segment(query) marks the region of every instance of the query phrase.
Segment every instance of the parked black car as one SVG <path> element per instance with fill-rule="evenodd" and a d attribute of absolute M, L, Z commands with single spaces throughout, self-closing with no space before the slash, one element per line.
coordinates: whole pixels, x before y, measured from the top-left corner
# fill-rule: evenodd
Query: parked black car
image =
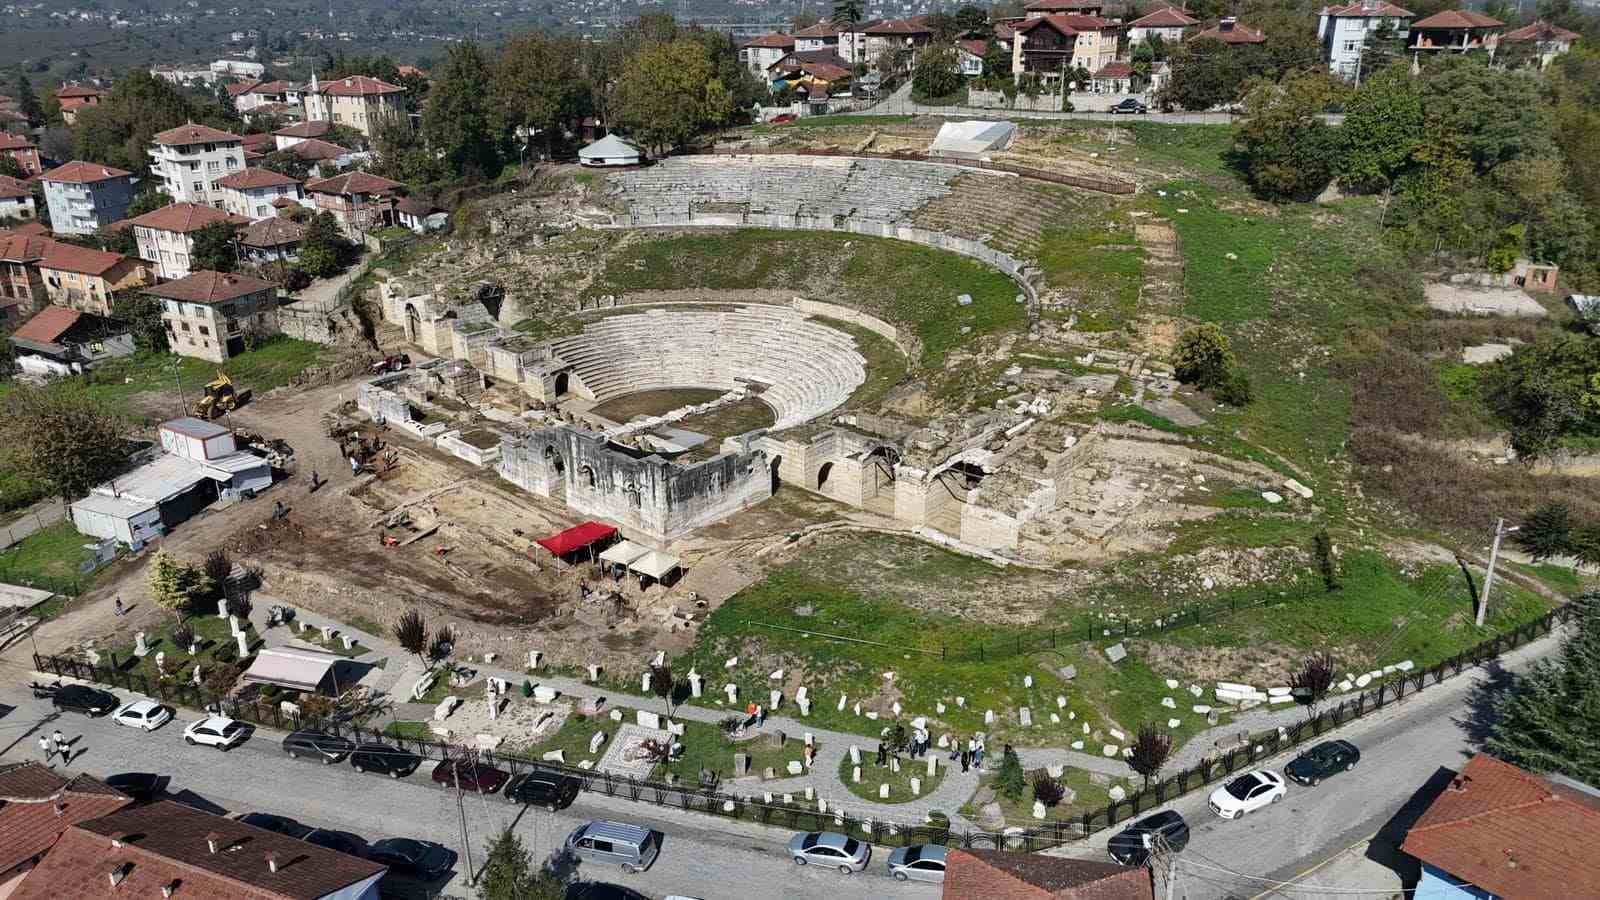
<path fill-rule="evenodd" d="M 435 880 L 447 873 L 455 864 L 457 857 L 455 852 L 433 842 L 401 838 L 392 838 L 376 841 L 367 848 L 365 854 L 368 859 L 387 865 L 394 871 L 427 881 Z"/>
<path fill-rule="evenodd" d="M 119 707 L 122 703 L 116 696 L 107 692 L 81 685 L 64 685 L 52 694 L 52 703 L 59 710 L 77 712 L 92 716 L 98 716 L 107 714 Z"/>
<path fill-rule="evenodd" d="M 574 801 L 580 789 L 580 783 L 576 778 L 560 774 L 537 771 L 515 776 L 504 789 L 504 796 L 507 801 L 527 805 L 541 805 L 553 812 L 568 806 Z"/>
<path fill-rule="evenodd" d="M 350 761 L 354 769 L 359 772 L 370 771 L 388 775 L 392 778 L 399 778 L 410 774 L 416 770 L 423 760 L 418 755 L 389 746 L 377 743 L 359 745 L 350 756 Z"/>
<path fill-rule="evenodd" d="M 1133 97 L 1130 97 L 1123 100 L 1114 106 L 1108 111 L 1112 114 L 1144 114 L 1148 113 L 1148 108 L 1144 103 Z"/>
<path fill-rule="evenodd" d="M 1116 861 L 1124 865 L 1136 866 L 1143 865 L 1153 851 L 1157 837 L 1164 837 L 1167 844 L 1175 852 L 1181 851 L 1189 841 L 1191 831 L 1179 813 L 1168 810 L 1138 821 L 1109 840 L 1108 852 Z"/>
<path fill-rule="evenodd" d="M 307 757 L 320 760 L 323 764 L 332 764 L 351 754 L 356 748 L 355 742 L 317 730 L 302 730 L 293 732 L 285 738 L 282 744 L 285 753 L 292 758 Z"/>
<path fill-rule="evenodd" d="M 315 830 L 289 817 L 268 813 L 254 812 L 239 817 L 238 822 L 297 839 L 304 839 Z"/>
<path fill-rule="evenodd" d="M 363 856 L 367 848 L 366 841 L 353 833 L 324 829 L 315 829 L 302 838 L 308 843 L 353 856 Z"/>
<path fill-rule="evenodd" d="M 1344 740 L 1334 740 L 1321 743 L 1303 752 L 1285 766 L 1284 772 L 1292 780 L 1305 786 L 1315 786 L 1324 778 L 1354 768 L 1360 758 L 1360 752 L 1353 744 Z"/>
<path fill-rule="evenodd" d="M 165 780 L 163 776 L 152 773 L 129 772 L 114 774 L 104 779 L 105 784 L 132 798 L 137 805 L 151 802 L 160 793 Z"/>

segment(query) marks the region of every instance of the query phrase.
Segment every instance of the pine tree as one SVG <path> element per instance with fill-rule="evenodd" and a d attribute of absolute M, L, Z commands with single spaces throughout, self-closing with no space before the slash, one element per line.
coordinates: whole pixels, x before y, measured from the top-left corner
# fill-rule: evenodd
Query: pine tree
<path fill-rule="evenodd" d="M 1536 562 L 1567 553 L 1569 549 L 1572 528 L 1568 506 L 1559 502 L 1550 502 L 1539 507 L 1526 517 L 1520 526 L 1515 539 L 1519 547 L 1530 555 Z"/>
<path fill-rule="evenodd" d="M 18 110 L 27 120 L 29 127 L 37 127 L 44 123 L 43 110 L 27 76 L 19 69 L 15 80 L 16 101 Z"/>
<path fill-rule="evenodd" d="M 1487 749 L 1495 755 L 1531 771 L 1560 773 L 1587 783 L 1600 783 L 1600 593 L 1590 593 L 1571 602 L 1577 612 L 1573 634 L 1565 641 L 1557 660 L 1541 660 L 1531 672 L 1516 677 L 1510 689 L 1498 701 Z"/>
<path fill-rule="evenodd" d="M 1014 800 L 1021 798 L 1028 787 L 1027 777 L 1019 757 L 1011 746 L 1006 745 L 996 784 L 997 790 L 1002 794 Z"/>
<path fill-rule="evenodd" d="M 561 900 L 565 893 L 565 886 L 546 869 L 535 867 L 532 857 L 517 835 L 506 827 L 490 843 L 479 886 L 479 896 L 484 900 Z"/>

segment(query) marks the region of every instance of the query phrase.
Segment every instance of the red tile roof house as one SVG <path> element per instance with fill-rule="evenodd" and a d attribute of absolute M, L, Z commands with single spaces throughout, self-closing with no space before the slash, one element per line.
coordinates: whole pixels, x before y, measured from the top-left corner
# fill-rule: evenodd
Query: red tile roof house
<path fill-rule="evenodd" d="M 25 176 L 30 178 L 41 174 L 43 170 L 37 148 L 25 136 L 6 132 L 0 132 L 0 153 L 6 153 L 14 159 Z"/>
<path fill-rule="evenodd" d="M 168 333 L 169 348 L 176 353 L 220 363 L 247 350 L 246 334 L 264 338 L 280 333 L 277 318 L 277 287 L 273 284 L 255 277 L 202 270 L 175 281 L 145 289 L 145 294 L 162 301 L 162 319 Z"/>
<path fill-rule="evenodd" d="M 1128 43 L 1130 47 L 1146 41 L 1152 37 L 1157 37 L 1167 44 L 1182 42 L 1186 29 L 1200 25 L 1201 21 L 1174 7 L 1162 7 L 1127 24 Z"/>
<path fill-rule="evenodd" d="M 1492 17 L 1474 12 L 1458 10 L 1446 10 L 1412 22 L 1407 41 L 1407 49 L 1414 51 L 1444 51 L 1465 53 L 1476 50 L 1487 50 L 1492 54 L 1497 45 L 1504 23 Z"/>
<path fill-rule="evenodd" d="M 752 73 L 763 78 L 768 69 L 788 53 L 795 49 L 796 42 L 792 36 L 779 32 L 773 32 L 747 40 L 739 50 L 740 59 Z"/>
<path fill-rule="evenodd" d="M 1517 900 L 1565 900 L 1600 897 L 1600 853 L 1594 852 L 1595 837 L 1600 836 L 1600 790 L 1559 776 L 1542 777 L 1481 753 L 1469 760 L 1410 828 L 1400 849 L 1419 860 L 1423 867 L 1414 897 L 1435 900 L 1501 897 Z"/>
<path fill-rule="evenodd" d="M 324 137 L 332 128 L 332 123 L 327 121 L 306 121 L 287 126 L 272 132 L 272 136 L 275 149 L 280 150 L 286 149 L 297 143 L 311 139 Z"/>
<path fill-rule="evenodd" d="M 169 801 L 126 809 L 67 828 L 48 855 L 18 887 L 10 900 L 54 900 L 107 897 L 225 900 L 378 900 L 378 884 L 388 869 L 382 865 Z"/>
<path fill-rule="evenodd" d="M 162 181 L 163 190 L 177 201 L 197 203 L 220 204 L 223 196 L 215 181 L 245 167 L 243 140 L 240 136 L 206 126 L 191 123 L 161 132 L 154 136 L 149 150 L 151 174 Z"/>
<path fill-rule="evenodd" d="M 950 849 L 947 854 L 947 864 L 942 896 L 943 900 L 1154 900 L 1150 870 L 1090 860 L 1064 858 L 1032 853 Z"/>
<path fill-rule="evenodd" d="M 37 219 L 37 211 L 31 187 L 28 182 L 8 176 L 0 175 L 0 223 L 11 221 L 31 221 Z"/>
<path fill-rule="evenodd" d="M 304 189 L 313 199 L 318 212 L 329 212 L 334 216 L 347 236 L 359 242 L 365 233 L 395 224 L 395 208 L 401 183 L 360 171 L 354 171 L 306 184 Z"/>
<path fill-rule="evenodd" d="M 6 231 L 0 233 L 0 322 L 11 328 L 49 302 L 42 274 L 37 265 L 54 243 L 49 238 L 34 234 Z"/>
<path fill-rule="evenodd" d="M 53 233 L 69 235 L 93 235 L 100 228 L 125 217 L 134 195 L 134 178 L 130 172 L 101 164 L 82 161 L 71 161 L 41 175 Z"/>
<path fill-rule="evenodd" d="M 1026 18 L 1033 18 L 1045 15 L 1060 14 L 1071 14 L 1099 16 L 1104 12 L 1106 4 L 1103 0 L 1034 0 L 1025 6 Z"/>
<path fill-rule="evenodd" d="M 1547 67 L 1554 58 L 1569 51 L 1573 42 L 1581 37 L 1576 33 L 1543 21 L 1536 22 L 1501 35 L 1500 41 L 1507 45 L 1508 54 L 1512 48 L 1527 45 L 1530 49 L 1529 57 L 1537 62 L 1540 69 Z"/>
<path fill-rule="evenodd" d="M 16 351 L 16 361 L 24 373 L 49 378 L 79 373 L 109 359 L 132 355 L 135 351 L 134 341 L 126 326 L 103 317 L 60 306 L 47 306 L 12 333 L 9 339 Z"/>
<path fill-rule="evenodd" d="M 111 316 L 116 295 L 152 282 L 151 264 L 139 258 L 53 241 L 37 264 L 45 283 L 47 295 L 52 303 L 104 316 Z"/>
<path fill-rule="evenodd" d="M 240 226 L 248 224 L 249 220 L 212 207 L 194 203 L 175 203 L 127 221 L 133 230 L 140 257 L 154 264 L 158 276 L 163 279 L 181 278 L 189 274 L 194 233 L 212 224 L 225 222 Z"/>
<path fill-rule="evenodd" d="M 280 198 L 301 199 L 303 194 L 299 180 L 266 169 L 256 168 L 247 168 L 242 171 L 220 179 L 217 184 L 223 189 L 223 209 L 232 214 L 253 220 L 275 215 L 273 201 Z"/>
<path fill-rule="evenodd" d="M 240 231 L 238 240 L 241 256 L 245 261 L 253 263 L 292 262 L 297 261 L 299 248 L 305 236 L 304 227 L 286 218 L 275 217 L 258 220 Z"/>
<path fill-rule="evenodd" d="M 0 897 L 10 893 L 18 883 L 45 855 L 65 831 L 77 823 L 114 813 L 132 802 L 130 798 L 86 775 L 62 776 L 37 762 L 0 765 Z"/>
<path fill-rule="evenodd" d="M 1267 39 L 1263 32 L 1240 24 L 1232 17 L 1220 19 L 1218 25 L 1195 34 L 1191 40 L 1208 39 L 1215 39 L 1231 46 L 1237 46 L 1264 43 Z"/>
<path fill-rule="evenodd" d="M 911 63 L 910 51 L 926 46 L 932 41 L 932 29 L 926 25 L 923 18 L 917 17 L 884 20 L 862 28 L 865 39 L 866 63 L 875 63 L 885 51 L 905 52 L 904 67 L 908 69 Z"/>
<path fill-rule="evenodd" d="M 365 76 L 356 75 L 321 83 L 314 77 L 303 96 L 307 120 L 326 121 L 351 127 L 370 137 L 374 126 L 384 116 L 404 116 L 403 96 L 405 88 Z"/>
<path fill-rule="evenodd" d="M 85 107 L 98 105 L 105 92 L 92 87 L 77 85 L 63 85 L 56 94 L 60 107 L 63 120 L 69 126 L 75 123 L 77 111 Z"/>

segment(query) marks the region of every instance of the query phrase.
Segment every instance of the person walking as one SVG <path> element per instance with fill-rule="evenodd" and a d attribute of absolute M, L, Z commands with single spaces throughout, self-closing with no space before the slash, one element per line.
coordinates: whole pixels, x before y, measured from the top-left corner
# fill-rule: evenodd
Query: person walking
<path fill-rule="evenodd" d="M 885 766 L 887 753 L 885 744 L 880 740 L 877 747 L 876 760 L 876 765 L 880 767 Z"/>
<path fill-rule="evenodd" d="M 961 769 L 963 773 L 967 773 L 969 771 L 969 767 L 971 760 L 971 753 L 963 748 L 960 753 L 960 759 Z"/>
<path fill-rule="evenodd" d="M 124 607 L 122 599 L 118 595 L 114 602 L 114 611 L 116 616 L 120 617 L 124 615 Z"/>
<path fill-rule="evenodd" d="M 982 761 L 986 753 L 986 748 L 984 740 L 978 739 L 974 759 L 976 765 L 981 766 Z"/>
<path fill-rule="evenodd" d="M 46 763 L 49 763 L 54 755 L 54 745 L 48 736 L 41 735 L 38 742 Z"/>
<path fill-rule="evenodd" d="M 51 739 L 55 752 L 61 756 L 64 764 L 70 760 L 69 750 L 70 750 L 62 732 L 58 729 L 53 732 Z"/>

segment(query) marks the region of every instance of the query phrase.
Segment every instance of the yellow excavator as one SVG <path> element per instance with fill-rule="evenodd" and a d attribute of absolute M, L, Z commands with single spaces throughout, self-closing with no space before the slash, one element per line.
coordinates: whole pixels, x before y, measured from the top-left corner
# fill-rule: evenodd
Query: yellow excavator
<path fill-rule="evenodd" d="M 196 405 L 194 414 L 203 419 L 214 419 L 236 408 L 240 399 L 232 381 L 225 373 L 219 371 L 216 379 L 204 385 L 204 393 Z"/>

